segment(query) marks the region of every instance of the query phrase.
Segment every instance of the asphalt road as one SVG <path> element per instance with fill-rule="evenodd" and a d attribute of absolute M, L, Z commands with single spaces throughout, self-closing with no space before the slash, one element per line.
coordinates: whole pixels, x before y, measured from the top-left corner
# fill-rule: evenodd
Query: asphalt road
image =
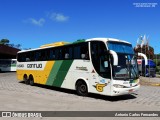
<path fill-rule="evenodd" d="M 16 73 L 12 72 L 10 73 L 0 73 L 0 111 L 160 111 L 160 86 L 144 86 L 142 85 L 140 90 L 135 94 L 115 97 L 110 97 L 92 94 L 89 95 L 89 97 L 82 97 L 77 95 L 74 91 L 63 89 L 61 89 L 39 85 L 34 86 L 26 85 L 22 82 L 19 82 L 16 78 Z M 95 119 L 97 118 L 60 118 L 62 119 Z M 122 119 L 120 118 L 110 118 L 117 120 Z M 144 118 L 149 120 L 152 118 Z M 129 119 L 127 118 L 123 118 L 127 120 Z M 42 119 L 47 119 L 45 118 L 39 118 Z M 50 119 L 54 119 L 52 118 L 47 118 Z M 104 119 L 106 118 L 102 118 L 100 119 Z M 138 118 L 136 119 L 140 119 L 142 118 Z M 134 118 L 129 118 L 132 119 Z"/>

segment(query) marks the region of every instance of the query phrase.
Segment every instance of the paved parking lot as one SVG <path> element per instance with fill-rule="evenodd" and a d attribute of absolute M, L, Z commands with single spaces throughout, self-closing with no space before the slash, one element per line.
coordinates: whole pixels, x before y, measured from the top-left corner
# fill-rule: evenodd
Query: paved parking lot
<path fill-rule="evenodd" d="M 91 94 L 87 97 L 83 97 L 76 95 L 75 91 L 72 91 L 64 89 L 60 89 L 38 85 L 34 86 L 26 85 L 22 82 L 19 82 L 16 78 L 16 73 L 12 72 L 13 73 L 0 73 L 0 111 L 54 111 L 106 111 L 156 111 L 160 111 L 160 86 L 141 86 L 141 89 L 135 94 L 116 97 L 108 97 L 99 95 Z"/>
<path fill-rule="evenodd" d="M 158 76 L 153 78 L 154 77 L 140 77 L 141 81 L 141 84 L 144 85 L 158 86 L 160 86 L 160 76 L 156 75 Z"/>

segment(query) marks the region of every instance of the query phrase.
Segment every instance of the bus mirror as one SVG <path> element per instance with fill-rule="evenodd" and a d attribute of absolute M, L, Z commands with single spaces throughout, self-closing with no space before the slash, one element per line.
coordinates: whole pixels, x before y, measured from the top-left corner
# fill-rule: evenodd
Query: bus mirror
<path fill-rule="evenodd" d="M 138 53 L 138 56 L 142 56 L 143 57 L 145 61 L 145 65 L 149 65 L 148 64 L 147 56 L 146 55 L 142 53 Z"/>
<path fill-rule="evenodd" d="M 109 52 L 113 57 L 113 65 L 116 66 L 118 65 L 118 56 L 116 52 L 112 50 L 109 50 Z"/>

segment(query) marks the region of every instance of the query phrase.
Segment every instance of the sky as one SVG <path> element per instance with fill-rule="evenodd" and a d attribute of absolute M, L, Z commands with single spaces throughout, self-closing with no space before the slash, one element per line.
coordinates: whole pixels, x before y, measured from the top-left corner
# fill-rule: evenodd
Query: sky
<path fill-rule="evenodd" d="M 6 38 L 10 40 L 10 43 L 18 44 L 22 44 L 22 49 L 29 48 L 37 48 L 42 45 L 62 41 L 73 42 L 79 39 L 85 39 L 99 37 L 114 38 L 124 40 L 132 43 L 133 47 L 136 46 L 136 43 L 139 36 L 146 35 L 149 40 L 149 45 L 155 49 L 155 54 L 160 53 L 160 0 L 0 0 L 0 39 Z"/>

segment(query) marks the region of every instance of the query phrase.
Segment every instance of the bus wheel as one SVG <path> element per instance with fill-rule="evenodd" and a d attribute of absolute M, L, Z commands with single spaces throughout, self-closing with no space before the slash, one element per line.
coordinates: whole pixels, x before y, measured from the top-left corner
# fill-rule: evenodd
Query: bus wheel
<path fill-rule="evenodd" d="M 26 85 L 27 84 L 28 85 L 29 84 L 29 80 L 27 79 L 27 75 L 24 75 L 23 79 Z"/>
<path fill-rule="evenodd" d="M 29 78 L 29 83 L 32 87 L 34 84 L 34 80 L 32 75 L 30 75 Z"/>
<path fill-rule="evenodd" d="M 83 81 L 78 81 L 76 84 L 76 90 L 78 95 L 83 96 L 87 96 L 88 94 L 88 89 L 86 83 Z"/>

